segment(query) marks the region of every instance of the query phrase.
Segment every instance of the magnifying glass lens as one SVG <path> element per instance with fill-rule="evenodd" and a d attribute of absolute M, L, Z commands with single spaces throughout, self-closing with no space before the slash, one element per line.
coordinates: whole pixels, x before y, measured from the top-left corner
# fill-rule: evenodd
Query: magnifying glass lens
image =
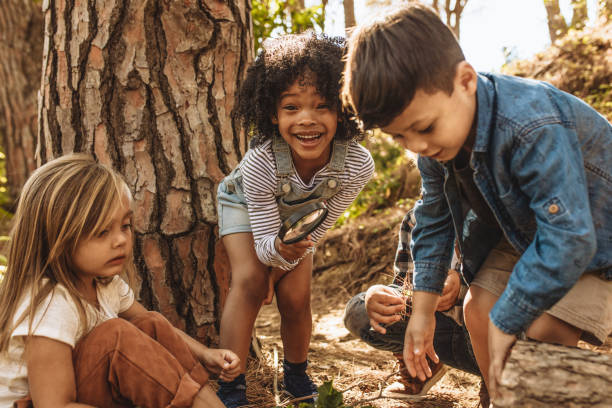
<path fill-rule="evenodd" d="M 322 202 L 316 202 L 300 208 L 287 219 L 283 224 L 279 233 L 279 237 L 285 245 L 297 242 L 303 239 L 314 230 L 323 222 L 327 215 L 328 210 Z"/>
<path fill-rule="evenodd" d="M 306 215 L 302 218 L 297 221 L 293 226 L 289 228 L 285 234 L 284 239 L 285 241 L 294 239 L 301 236 L 305 236 L 304 233 L 308 234 L 318 226 L 317 222 L 318 222 L 320 218 L 326 211 L 325 209 L 318 209 L 311 213 Z"/>

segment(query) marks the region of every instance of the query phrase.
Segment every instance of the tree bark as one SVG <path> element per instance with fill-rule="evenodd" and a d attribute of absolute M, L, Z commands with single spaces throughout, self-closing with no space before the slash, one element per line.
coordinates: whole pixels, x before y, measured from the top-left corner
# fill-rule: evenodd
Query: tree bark
<path fill-rule="evenodd" d="M 503 370 L 500 389 L 501 397 L 496 400 L 495 407 L 519 407 L 523 408 L 566 407 L 612 407 L 612 355 L 582 349 L 529 341 L 518 341 L 514 346 Z"/>
<path fill-rule="evenodd" d="M 561 13 L 558 0 L 543 0 L 547 15 L 547 21 L 550 39 L 552 44 L 559 38 L 566 34 L 568 28 L 564 18 Z"/>
<path fill-rule="evenodd" d="M 354 8 L 354 0 L 343 0 L 344 15 L 345 25 L 345 31 L 347 34 L 351 31 L 349 30 L 356 25 L 355 13 Z"/>
<path fill-rule="evenodd" d="M 246 137 L 235 120 L 236 94 L 253 54 L 249 0 L 186 0 L 182 1 L 156 0 L 46 0 L 43 6 L 45 25 L 45 46 L 43 54 L 43 77 L 39 110 L 39 150 L 42 163 L 72 151 L 91 152 L 101 162 L 109 164 L 123 174 L 134 196 L 136 238 L 134 256 L 139 274 L 137 293 L 146 307 L 160 311 L 175 324 L 206 343 L 218 341 L 218 318 L 228 282 L 227 263 L 216 261 L 217 217 L 215 201 L 217 184 L 238 162 L 246 148 Z"/>
<path fill-rule="evenodd" d="M 40 86 L 40 67 L 42 56 L 43 21 L 41 9 L 31 0 L 1 0 L 0 5 L 0 73 L 0 136 L 3 150 L 6 155 L 6 169 L 7 183 L 10 196 L 13 201 L 17 199 L 23 185 L 36 166 L 35 156 L 35 145 L 37 134 L 37 92 Z"/>

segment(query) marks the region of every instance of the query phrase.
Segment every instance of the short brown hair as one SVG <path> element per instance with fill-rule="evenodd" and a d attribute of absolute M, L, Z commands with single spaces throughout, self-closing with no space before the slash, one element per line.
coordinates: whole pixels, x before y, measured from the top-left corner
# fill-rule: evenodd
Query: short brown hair
<path fill-rule="evenodd" d="M 457 64 L 465 59 L 457 40 L 452 32 L 431 8 L 415 3 L 411 4 L 381 18 L 359 27 L 352 33 L 348 42 L 347 60 L 344 71 L 344 83 L 342 93 L 342 100 L 357 116 L 362 121 L 364 129 L 386 126 L 408 106 L 418 89 L 428 92 L 443 91 L 450 95 L 453 91 L 453 82 Z"/>

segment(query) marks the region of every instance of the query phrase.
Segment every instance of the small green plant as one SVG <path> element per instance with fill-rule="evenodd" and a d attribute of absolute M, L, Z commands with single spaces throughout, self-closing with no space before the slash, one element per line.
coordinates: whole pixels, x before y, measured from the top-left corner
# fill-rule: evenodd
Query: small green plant
<path fill-rule="evenodd" d="M 318 397 L 314 405 L 313 404 L 301 402 L 297 407 L 290 405 L 286 408 L 353 408 L 350 406 L 344 405 L 343 400 L 343 393 L 333 387 L 333 381 L 327 381 L 318 387 Z M 361 406 L 361 408 L 373 408 L 369 406 Z"/>

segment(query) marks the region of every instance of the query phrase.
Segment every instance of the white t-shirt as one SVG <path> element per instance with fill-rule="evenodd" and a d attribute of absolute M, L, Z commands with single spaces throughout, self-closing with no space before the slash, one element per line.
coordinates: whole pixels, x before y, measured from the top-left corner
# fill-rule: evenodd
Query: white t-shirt
<path fill-rule="evenodd" d="M 91 305 L 87 308 L 89 327 L 83 327 L 79 318 L 78 307 L 73 301 L 65 287 L 58 284 L 42 303 L 35 315 L 32 329 L 33 335 L 45 337 L 65 343 L 74 348 L 80 339 L 98 325 L 107 320 L 118 317 L 119 313 L 126 311 L 134 303 L 134 293 L 120 276 L 115 276 L 108 285 L 98 285 L 97 294 L 100 310 L 95 310 Z M 26 318 L 16 327 L 11 336 L 7 353 L 0 354 L 0 408 L 11 408 L 14 401 L 24 397 L 29 393 L 27 374 L 27 368 L 24 358 L 24 349 L 25 339 L 28 333 L 28 319 Z M 15 321 L 29 305 L 30 297 L 28 292 L 22 301 L 14 317 Z"/>

